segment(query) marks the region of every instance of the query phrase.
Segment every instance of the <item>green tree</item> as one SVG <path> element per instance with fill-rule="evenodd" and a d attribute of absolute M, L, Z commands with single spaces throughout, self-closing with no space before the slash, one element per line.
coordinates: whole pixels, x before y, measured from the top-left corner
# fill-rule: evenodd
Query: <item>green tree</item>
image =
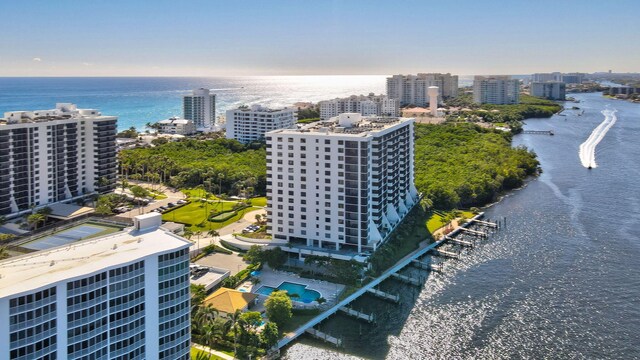
<path fill-rule="evenodd" d="M 37 229 L 40 223 L 44 223 L 46 220 L 46 216 L 42 214 L 38 213 L 33 213 L 35 214 L 28 215 L 26 220 L 30 227 L 34 227 L 34 229 Z"/>
<path fill-rule="evenodd" d="M 261 333 L 261 339 L 264 349 L 269 349 L 273 347 L 277 343 L 279 338 L 278 327 L 275 322 L 269 321 L 265 325 Z"/>
<path fill-rule="evenodd" d="M 287 323 L 292 317 L 292 304 L 291 299 L 287 295 L 286 291 L 273 291 L 269 296 L 265 302 L 265 307 L 267 316 L 269 320 L 276 323 L 280 327 Z"/>
<path fill-rule="evenodd" d="M 3 259 L 9 257 L 8 251 L 7 251 L 6 247 L 2 246 L 4 247 L 0 247 L 0 259 Z"/>
<path fill-rule="evenodd" d="M 263 251 L 261 246 L 257 245 L 252 245 L 246 253 L 244 254 L 243 259 L 253 265 L 262 262 L 264 259 L 264 251 Z"/>

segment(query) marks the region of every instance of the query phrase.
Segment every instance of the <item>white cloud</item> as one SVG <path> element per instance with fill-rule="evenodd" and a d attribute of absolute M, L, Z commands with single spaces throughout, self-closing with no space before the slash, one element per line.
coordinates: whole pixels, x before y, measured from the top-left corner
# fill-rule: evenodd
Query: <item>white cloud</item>
<path fill-rule="evenodd" d="M 41 62 L 42 60 L 42 59 L 38 57 L 34 57 L 32 60 L 32 61 L 37 62 Z"/>

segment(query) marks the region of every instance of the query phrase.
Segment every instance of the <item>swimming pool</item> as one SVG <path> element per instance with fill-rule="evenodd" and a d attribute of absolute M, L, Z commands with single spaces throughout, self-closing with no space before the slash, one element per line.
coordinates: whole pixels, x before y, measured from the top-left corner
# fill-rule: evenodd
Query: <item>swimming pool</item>
<path fill-rule="evenodd" d="M 287 291 L 288 295 L 292 298 L 292 300 L 304 303 L 310 303 L 316 300 L 322 296 L 318 291 L 307 289 L 307 286 L 305 285 L 289 282 L 283 282 L 276 288 L 269 286 L 263 286 L 258 289 L 256 293 L 267 296 L 276 290 L 282 290 Z"/>

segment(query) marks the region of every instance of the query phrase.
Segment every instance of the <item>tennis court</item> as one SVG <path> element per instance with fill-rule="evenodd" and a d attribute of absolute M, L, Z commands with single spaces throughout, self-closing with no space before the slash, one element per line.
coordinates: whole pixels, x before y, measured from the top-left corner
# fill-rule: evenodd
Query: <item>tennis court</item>
<path fill-rule="evenodd" d="M 23 248 L 34 250 L 42 250 L 60 246 L 73 242 L 91 237 L 112 233 L 121 230 L 120 228 L 113 226 L 100 225 L 91 223 L 87 223 L 47 236 L 43 237 L 22 245 Z"/>

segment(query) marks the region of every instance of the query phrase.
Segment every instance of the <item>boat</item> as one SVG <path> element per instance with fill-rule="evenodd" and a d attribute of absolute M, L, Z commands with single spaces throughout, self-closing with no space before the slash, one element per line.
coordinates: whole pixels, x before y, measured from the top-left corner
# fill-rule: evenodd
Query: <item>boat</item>
<path fill-rule="evenodd" d="M 588 169 L 591 170 L 592 168 L 591 164 L 590 166 L 589 164 Z"/>

